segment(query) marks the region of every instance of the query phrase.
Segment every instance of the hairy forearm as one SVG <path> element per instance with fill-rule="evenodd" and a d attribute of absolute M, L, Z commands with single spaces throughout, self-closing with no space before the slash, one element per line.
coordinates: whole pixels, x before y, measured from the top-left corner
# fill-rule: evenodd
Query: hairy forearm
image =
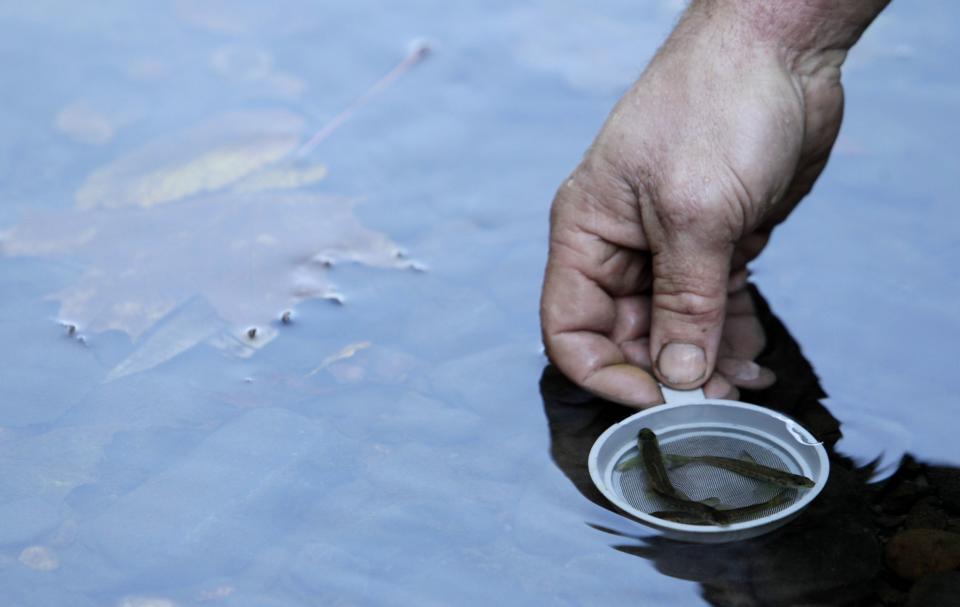
<path fill-rule="evenodd" d="M 698 3 L 729 6 L 744 22 L 749 24 L 757 36 L 763 39 L 777 42 L 788 48 L 800 51 L 812 51 L 830 49 L 846 50 L 852 47 L 866 28 L 891 0 L 697 0 Z"/>
<path fill-rule="evenodd" d="M 696 28 L 696 22 L 719 21 L 727 24 L 729 35 L 744 43 L 767 46 L 779 51 L 787 65 L 799 71 L 813 70 L 823 57 L 830 57 L 829 61 L 842 61 L 846 54 L 880 12 L 889 4 L 890 0 L 693 0 L 684 19 Z"/>

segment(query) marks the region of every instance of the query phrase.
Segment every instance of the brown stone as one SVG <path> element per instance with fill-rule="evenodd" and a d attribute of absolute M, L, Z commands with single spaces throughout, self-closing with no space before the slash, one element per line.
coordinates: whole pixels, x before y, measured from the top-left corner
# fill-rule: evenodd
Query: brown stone
<path fill-rule="evenodd" d="M 931 529 L 910 529 L 900 532 L 891 538 L 886 547 L 886 563 L 900 578 L 915 580 L 933 573 L 954 570 L 960 568 L 960 534 Z"/>

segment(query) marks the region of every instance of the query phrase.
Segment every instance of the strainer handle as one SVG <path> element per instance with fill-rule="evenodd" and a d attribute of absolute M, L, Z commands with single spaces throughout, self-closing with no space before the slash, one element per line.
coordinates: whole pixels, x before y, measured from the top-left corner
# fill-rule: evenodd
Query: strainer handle
<path fill-rule="evenodd" d="M 660 383 L 660 388 L 666 404 L 687 404 L 701 402 L 705 401 L 705 395 L 702 389 L 686 390 L 678 390 L 670 388 Z"/>

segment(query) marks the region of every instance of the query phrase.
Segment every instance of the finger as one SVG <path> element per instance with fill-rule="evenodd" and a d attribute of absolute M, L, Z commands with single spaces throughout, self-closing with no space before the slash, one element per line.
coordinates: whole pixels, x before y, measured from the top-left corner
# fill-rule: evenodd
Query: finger
<path fill-rule="evenodd" d="M 627 362 L 652 373 L 652 364 L 650 359 L 649 340 L 650 314 L 650 297 L 645 295 L 625 297 L 615 299 L 616 311 L 616 319 L 613 334 L 613 340 L 620 348 L 624 355 Z"/>
<path fill-rule="evenodd" d="M 550 248 L 541 302 L 541 320 L 547 354 L 562 372 L 579 385 L 607 399 L 637 407 L 662 402 L 658 386 L 652 375 L 629 363 L 614 338 L 629 340 L 646 333 L 646 322 L 639 303 L 631 298 L 650 280 L 646 258 L 641 252 L 644 242 L 636 215 L 635 200 L 632 204 L 610 189 L 610 180 L 593 180 L 588 172 L 579 170 L 559 190 L 552 209 Z"/>
<path fill-rule="evenodd" d="M 672 243 L 653 257 L 653 288 L 651 338 L 651 356 L 656 363 L 655 370 L 660 380 L 677 389 L 690 389 L 700 386 L 709 378 L 714 366 L 723 326 L 731 250 L 729 244 L 713 247 L 705 243 L 686 238 Z"/>
<path fill-rule="evenodd" d="M 652 361 L 650 357 L 650 343 L 648 337 L 642 337 L 635 340 L 621 343 L 620 348 L 628 362 L 645 370 L 652 373 Z"/>
<path fill-rule="evenodd" d="M 612 297 L 632 296 L 648 288 L 651 280 L 645 237 L 640 226 L 635 199 L 624 199 L 621 192 L 612 186 L 610 178 L 598 178 L 589 171 L 579 169 L 558 190 L 552 209 L 549 259 L 560 266 L 572 268 L 581 272 L 602 288 Z"/>
<path fill-rule="evenodd" d="M 735 315 L 748 315 L 755 316 L 756 311 L 754 305 L 750 292 L 745 287 L 744 283 L 743 288 L 735 290 L 728 289 L 728 294 L 726 308 L 726 314 L 728 318 Z M 734 274 L 740 274 L 739 272 Z"/>
<path fill-rule="evenodd" d="M 727 357 L 720 357 L 717 362 L 717 370 L 721 373 L 734 385 L 741 388 L 756 390 L 764 389 L 776 383 L 776 376 L 770 369 L 761 366 L 751 360 L 740 359 Z"/>
<path fill-rule="evenodd" d="M 751 315 L 728 315 L 725 320 L 722 335 L 722 342 L 720 350 L 722 356 L 750 360 L 754 360 L 764 350 L 766 339 L 762 326 L 757 318 Z"/>
<path fill-rule="evenodd" d="M 661 396 L 655 379 L 639 367 L 629 364 L 620 348 L 609 337 L 616 325 L 616 304 L 607 292 L 582 272 L 563 265 L 555 256 L 548 264 L 541 304 L 541 314 L 547 354 L 557 367 L 574 382 L 606 399 L 632 406 L 641 407 L 661 402 Z"/>
<path fill-rule="evenodd" d="M 618 297 L 614 299 L 615 311 L 615 322 L 611 337 L 614 342 L 622 346 L 625 342 L 629 342 L 648 335 L 650 326 L 650 296 L 634 295 L 636 296 Z"/>
<path fill-rule="evenodd" d="M 584 388 L 608 400 L 635 407 L 644 408 L 662 401 L 658 385 L 654 377 L 639 367 L 628 363 L 619 348 L 604 336 L 590 332 L 564 332 L 549 336 L 547 348 L 548 356 L 566 376 Z"/>
<path fill-rule="evenodd" d="M 716 373 L 706 382 L 703 387 L 705 397 L 709 399 L 716 399 L 739 400 L 739 392 L 736 387 L 731 384 L 722 374 Z"/>

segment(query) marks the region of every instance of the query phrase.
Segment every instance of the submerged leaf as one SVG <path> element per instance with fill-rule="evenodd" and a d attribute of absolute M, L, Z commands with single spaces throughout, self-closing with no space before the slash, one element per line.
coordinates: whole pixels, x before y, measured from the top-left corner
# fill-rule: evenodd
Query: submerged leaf
<path fill-rule="evenodd" d="M 149 208 L 100 209 L 62 213 L 33 213 L 0 239 L 0 252 L 8 256 L 41 256 L 81 267 L 75 281 L 48 297 L 60 301 L 60 318 L 70 318 L 91 332 L 122 330 L 136 340 L 162 319 L 170 324 L 159 337 L 143 339 L 138 352 L 111 373 L 113 378 L 145 369 L 203 341 L 241 356 L 250 355 L 277 335 L 277 314 L 304 300 L 336 296 L 337 292 L 328 282 L 330 264 L 318 259 L 318 254 L 375 267 L 409 269 L 414 263 L 398 254 L 399 246 L 384 235 L 361 225 L 353 211 L 353 202 L 349 199 L 286 191 L 198 197 Z M 171 312 L 197 296 L 205 300 L 221 323 L 214 334 L 205 334 L 191 323 L 181 322 Z M 256 339 L 248 338 L 249 327 L 257 327 Z"/>
<path fill-rule="evenodd" d="M 339 361 L 348 359 L 354 356 L 359 351 L 369 348 L 372 344 L 368 340 L 355 343 L 349 344 L 336 353 L 326 357 L 319 366 L 312 370 L 308 375 L 313 375 L 323 369 L 328 367 L 332 364 Z"/>
<path fill-rule="evenodd" d="M 143 339 L 136 350 L 109 372 L 104 381 L 108 382 L 149 369 L 168 360 L 189 349 L 221 330 L 223 324 L 216 312 L 203 297 L 195 297 L 180 306 L 158 322 L 153 331 Z"/>
<path fill-rule="evenodd" d="M 284 157 L 295 148 L 300 138 L 303 124 L 301 117 L 283 110 L 260 110 L 228 113 L 192 128 L 154 141 L 93 172 L 75 193 L 78 208 L 139 206 L 146 207 L 178 200 L 189 196 L 217 191 Z"/>
<path fill-rule="evenodd" d="M 292 189 L 318 182 L 327 176 L 326 165 L 318 164 L 304 168 L 276 167 L 269 167 L 251 175 L 237 183 L 232 189 L 238 192 L 253 192 L 274 189 Z"/>

